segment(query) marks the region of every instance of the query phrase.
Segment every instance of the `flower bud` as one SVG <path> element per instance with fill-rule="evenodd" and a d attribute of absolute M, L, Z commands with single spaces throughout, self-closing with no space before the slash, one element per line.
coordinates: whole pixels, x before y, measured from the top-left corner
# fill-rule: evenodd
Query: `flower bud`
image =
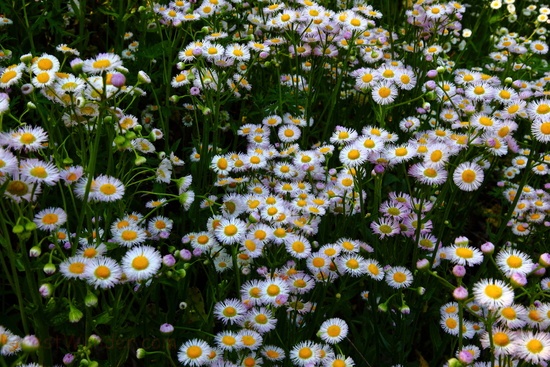
<path fill-rule="evenodd" d="M 39 288 L 39 292 L 43 298 L 48 298 L 52 296 L 53 292 L 53 286 L 49 283 L 44 283 L 46 284 L 42 284 Z"/>
<path fill-rule="evenodd" d="M 144 165 L 142 164 L 146 163 L 146 158 L 142 156 L 138 155 L 137 156 L 135 160 L 134 159 L 134 164 L 137 166 Z"/>
<path fill-rule="evenodd" d="M 45 265 L 44 264 L 43 270 L 45 274 L 50 275 L 54 274 L 56 272 L 56 268 L 54 264 L 53 263 L 49 263 Z"/>
<path fill-rule="evenodd" d="M 69 353 L 68 353 L 64 355 L 63 360 L 62 360 L 64 365 L 68 365 L 72 364 L 75 358 L 73 354 Z"/>
<path fill-rule="evenodd" d="M 98 335 L 94 334 L 93 334 L 89 336 L 88 341 L 88 345 L 89 347 L 93 347 L 97 346 L 101 343 L 101 339 Z"/>
<path fill-rule="evenodd" d="M 550 253 L 544 253 L 540 255 L 539 260 L 539 264 L 544 267 L 549 267 L 550 265 Z"/>
<path fill-rule="evenodd" d="M 165 323 L 160 326 L 160 332 L 164 335 L 169 335 L 173 333 L 174 329 L 173 325 L 169 324 L 170 323 Z"/>
<path fill-rule="evenodd" d="M 34 258 L 39 257 L 41 254 L 41 250 L 40 246 L 33 246 L 29 251 L 29 257 Z"/>
<path fill-rule="evenodd" d="M 136 352 L 136 358 L 139 359 L 143 359 L 145 358 L 147 354 L 146 350 L 142 348 L 138 348 Z"/>
<path fill-rule="evenodd" d="M 38 338 L 34 335 L 27 335 L 22 339 L 21 344 L 21 348 L 23 352 L 29 353 L 34 352 L 38 350 L 40 345 Z"/>
<path fill-rule="evenodd" d="M 89 290 L 88 291 L 85 297 L 84 302 L 87 307 L 94 307 L 96 306 L 98 302 L 98 298 L 94 293 Z"/>
<path fill-rule="evenodd" d="M 82 319 L 83 315 L 82 311 L 81 311 L 75 307 L 71 304 L 70 303 L 69 310 L 69 322 L 73 323 L 77 323 L 78 322 Z"/>

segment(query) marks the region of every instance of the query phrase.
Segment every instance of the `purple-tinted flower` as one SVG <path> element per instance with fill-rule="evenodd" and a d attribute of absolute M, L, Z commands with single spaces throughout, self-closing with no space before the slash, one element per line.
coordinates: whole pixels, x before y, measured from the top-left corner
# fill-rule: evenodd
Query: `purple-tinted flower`
<path fill-rule="evenodd" d="M 540 255 L 539 260 L 540 265 L 546 267 L 550 266 L 550 253 L 544 253 Z"/>
<path fill-rule="evenodd" d="M 527 283 L 527 279 L 526 275 L 522 273 L 515 272 L 511 275 L 510 280 L 512 285 L 516 287 L 522 287 L 526 285 Z"/>
<path fill-rule="evenodd" d="M 35 335 L 27 335 L 22 339 L 21 343 L 21 347 L 23 351 L 28 353 L 37 351 L 40 345 L 39 340 Z"/>
<path fill-rule="evenodd" d="M 491 254 L 494 252 L 495 246 L 491 242 L 487 242 L 481 245 L 481 251 L 485 254 Z"/>
<path fill-rule="evenodd" d="M 195 48 L 194 48 L 192 52 L 193 56 L 201 56 L 203 52 L 202 49 L 203 48 L 197 47 Z"/>
<path fill-rule="evenodd" d="M 160 326 L 160 332 L 165 335 L 170 335 L 174 330 L 174 326 L 168 323 L 165 323 Z"/>
<path fill-rule="evenodd" d="M 468 298 L 468 291 L 465 287 L 461 286 L 458 286 L 453 292 L 453 296 L 455 300 L 463 300 L 467 298 Z"/>
<path fill-rule="evenodd" d="M 64 355 L 63 360 L 63 364 L 68 365 L 72 364 L 75 358 L 73 354 L 69 353 L 68 353 Z"/>
<path fill-rule="evenodd" d="M 200 88 L 199 88 L 195 86 L 190 88 L 190 94 L 194 96 L 199 95 L 201 93 Z"/>
<path fill-rule="evenodd" d="M 197 257 L 201 256 L 203 252 L 202 249 L 198 248 L 194 248 L 192 252 L 193 256 Z"/>
<path fill-rule="evenodd" d="M 438 74 L 437 70 L 433 69 L 427 72 L 427 76 L 430 78 L 435 78 Z"/>
<path fill-rule="evenodd" d="M 162 260 L 164 265 L 168 267 L 171 267 L 175 265 L 176 261 L 176 260 L 173 255 L 169 254 L 166 255 L 162 257 L 164 258 Z"/>
<path fill-rule="evenodd" d="M 385 171 L 385 167 L 383 166 L 384 165 L 379 164 L 375 165 L 374 169 L 375 173 L 380 174 L 384 172 Z"/>
<path fill-rule="evenodd" d="M 458 357 L 459 361 L 466 365 L 472 364 L 474 360 L 474 355 L 470 352 L 466 350 L 463 350 L 459 352 Z"/>
<path fill-rule="evenodd" d="M 126 79 L 126 77 L 121 73 L 114 73 L 111 77 L 111 84 L 116 87 L 119 88 L 120 88 L 125 85 Z"/>
<path fill-rule="evenodd" d="M 452 272 L 455 277 L 459 277 L 460 278 L 464 277 L 466 273 L 466 269 L 464 266 L 460 265 L 455 265 L 453 268 Z"/>
<path fill-rule="evenodd" d="M 192 254 L 189 250 L 185 249 L 181 249 L 183 250 L 180 250 L 179 254 L 182 259 L 187 261 L 191 259 L 192 258 Z"/>
<path fill-rule="evenodd" d="M 51 297 L 53 293 L 53 287 L 51 284 L 47 283 L 46 284 L 42 284 L 39 288 L 39 292 L 42 297 L 47 298 Z"/>

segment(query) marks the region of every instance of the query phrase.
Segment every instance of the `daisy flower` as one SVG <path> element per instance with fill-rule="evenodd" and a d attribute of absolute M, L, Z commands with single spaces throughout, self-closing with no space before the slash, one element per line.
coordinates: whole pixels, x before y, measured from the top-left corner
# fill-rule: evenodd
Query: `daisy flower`
<path fill-rule="evenodd" d="M 264 304 L 268 304 L 273 305 L 276 307 L 281 306 L 283 301 L 287 299 L 290 292 L 288 284 L 283 280 L 279 278 L 272 278 L 265 281 L 261 283 L 261 298 Z"/>
<path fill-rule="evenodd" d="M 413 274 L 409 270 L 404 267 L 400 266 L 396 266 L 389 269 L 385 274 L 385 280 L 391 287 L 396 289 L 405 288 L 409 287 L 413 281 Z"/>
<path fill-rule="evenodd" d="M 156 274 L 162 263 L 162 256 L 157 250 L 150 246 L 138 246 L 130 249 L 123 257 L 121 263 L 122 268 L 128 280 L 133 281 L 142 281 L 151 278 Z"/>
<path fill-rule="evenodd" d="M 284 242 L 286 248 L 290 255 L 296 258 L 301 259 L 306 258 L 310 255 L 311 251 L 311 245 L 309 241 L 303 236 L 299 235 L 290 235 Z"/>
<path fill-rule="evenodd" d="M 370 226 L 373 232 L 378 235 L 381 240 L 385 237 L 392 237 L 400 232 L 400 228 L 398 224 L 394 219 L 390 218 L 381 218 L 376 222 L 371 222 Z"/>
<path fill-rule="evenodd" d="M 263 334 L 275 329 L 277 321 L 272 312 L 268 309 L 264 307 L 256 307 L 249 310 L 246 317 L 249 326 L 261 334 Z"/>
<path fill-rule="evenodd" d="M 469 162 L 465 162 L 458 165 L 453 174 L 453 181 L 461 190 L 466 191 L 473 191 L 478 189 L 481 185 L 483 181 L 484 177 L 484 173 L 481 167 L 477 163 Z"/>
<path fill-rule="evenodd" d="M 450 313 L 442 315 L 442 316 L 440 320 L 440 325 L 446 333 L 450 334 L 451 335 L 458 335 L 459 333 L 459 318 L 458 314 L 448 314 Z"/>
<path fill-rule="evenodd" d="M 186 342 L 179 348 L 177 355 L 178 361 L 186 366 L 190 366 L 194 367 L 208 364 L 209 360 L 209 356 L 213 349 L 204 341 L 199 339 L 193 339 Z"/>
<path fill-rule="evenodd" d="M 339 354 L 340 355 L 326 357 L 324 361 L 323 362 L 323 367 L 351 367 L 355 366 L 355 363 L 351 357 L 347 357 Z"/>
<path fill-rule="evenodd" d="M 243 240 L 246 233 L 246 223 L 238 218 L 225 218 L 221 219 L 217 227 L 215 228 L 214 233 L 218 241 L 225 245 L 229 245 L 237 243 Z"/>
<path fill-rule="evenodd" d="M 227 299 L 216 303 L 214 307 L 214 315 L 218 320 L 222 321 L 224 325 L 231 324 L 239 324 L 246 319 L 246 307 L 240 300 L 236 299 Z"/>
<path fill-rule="evenodd" d="M 484 307 L 486 307 L 490 310 L 497 310 L 503 307 L 509 306 L 513 303 L 514 297 L 514 292 L 512 288 L 502 280 L 483 279 L 474 284 L 473 291 L 475 301 Z"/>
<path fill-rule="evenodd" d="M 338 264 L 338 268 L 353 277 L 358 277 L 363 275 L 367 273 L 366 264 L 365 260 L 361 255 L 351 253 L 347 253 L 338 258 L 337 262 Z"/>
<path fill-rule="evenodd" d="M 62 262 L 61 262 L 59 266 L 60 272 L 65 278 L 69 278 L 84 279 L 86 276 L 85 269 L 86 271 L 86 266 L 90 261 L 90 259 L 80 255 L 76 255 L 68 258 Z"/>
<path fill-rule="evenodd" d="M 528 323 L 524 320 L 527 316 L 527 309 L 521 305 L 513 304 L 506 307 L 501 308 L 498 312 L 498 322 L 504 325 L 510 329 L 518 329 L 524 327 Z"/>
<path fill-rule="evenodd" d="M 18 203 L 22 201 L 22 200 L 31 202 L 36 200 L 41 192 L 41 188 L 40 184 L 34 184 L 23 177 L 19 178 L 19 173 L 8 182 L 8 183 L 3 194 Z"/>
<path fill-rule="evenodd" d="M 45 162 L 38 159 L 32 158 L 23 160 L 20 165 L 20 170 L 21 176 L 27 180 L 32 183 L 43 183 L 49 186 L 55 185 L 60 178 L 59 171 L 55 165 L 51 162 Z"/>
<path fill-rule="evenodd" d="M 89 244 L 81 245 L 80 249 L 76 251 L 76 255 L 79 255 L 89 259 L 97 258 L 98 257 L 102 257 L 103 255 L 107 250 L 107 248 L 105 244 L 102 243 L 98 245 L 93 244 Z"/>
<path fill-rule="evenodd" d="M 483 260 L 483 253 L 476 248 L 470 246 L 464 245 L 452 245 L 448 250 L 449 260 L 454 263 L 459 265 L 463 265 L 472 266 L 480 264 Z"/>
<path fill-rule="evenodd" d="M 11 331 L 0 325 L 0 354 L 3 356 L 10 356 L 17 353 L 21 350 L 21 344 L 22 338 L 12 333 Z"/>
<path fill-rule="evenodd" d="M 293 142 L 297 140 L 301 137 L 301 131 L 298 126 L 287 124 L 283 124 L 278 130 L 278 136 L 281 142 L 285 143 L 289 143 Z"/>
<path fill-rule="evenodd" d="M 242 343 L 237 336 L 237 332 L 226 330 L 217 333 L 214 339 L 214 342 L 217 347 L 225 351 L 230 351 L 240 349 L 243 347 Z"/>
<path fill-rule="evenodd" d="M 488 331 L 483 332 L 480 337 L 480 341 L 483 348 L 488 349 L 492 347 L 494 352 L 494 355 L 498 357 L 503 356 L 511 355 L 514 349 L 514 344 L 516 340 L 516 333 L 506 328 L 500 327 L 494 327 L 490 336 Z M 492 337 L 492 343 L 490 342 Z"/>
<path fill-rule="evenodd" d="M 428 163 L 416 163 L 411 166 L 408 171 L 409 175 L 413 177 L 421 183 L 428 185 L 441 185 L 447 181 L 447 171 L 440 166 L 432 165 Z"/>
<path fill-rule="evenodd" d="M 535 139 L 540 142 L 545 143 L 550 142 L 550 117 L 544 120 L 540 119 L 534 120 L 531 125 L 531 131 Z"/>
<path fill-rule="evenodd" d="M 398 91 L 395 85 L 387 82 L 379 82 L 373 86 L 371 94 L 374 101 L 380 105 L 384 105 L 393 103 L 398 94 Z"/>
<path fill-rule="evenodd" d="M 319 345 L 311 341 L 303 341 L 294 346 L 291 350 L 289 355 L 291 359 L 295 366 L 303 366 L 316 365 L 319 361 L 319 353 L 321 349 Z"/>
<path fill-rule="evenodd" d="M 122 182 L 118 179 L 114 177 L 105 175 L 100 175 L 93 181 L 90 190 L 90 195 L 89 199 L 93 199 L 97 201 L 105 202 L 109 202 L 116 201 L 122 198 L 124 194 L 125 188 Z M 84 189 L 86 184 L 84 181 Z"/>
<path fill-rule="evenodd" d="M 509 277 L 516 273 L 520 273 L 526 275 L 532 272 L 534 264 L 527 254 L 515 249 L 502 249 L 498 254 L 495 260 L 499 269 L 503 272 L 505 276 Z"/>
<path fill-rule="evenodd" d="M 8 88 L 13 85 L 17 83 L 22 77 L 25 66 L 23 63 L 8 67 L 1 72 L 0 77 L 0 88 Z"/>
<path fill-rule="evenodd" d="M 258 349 L 262 345 L 263 339 L 260 333 L 256 331 L 247 329 L 241 329 L 238 333 L 238 338 L 242 343 L 243 347 L 253 351 Z"/>
<path fill-rule="evenodd" d="M 285 353 L 283 349 L 279 347 L 272 345 L 264 345 L 261 350 L 261 354 L 267 359 L 270 361 L 275 362 L 283 360 L 285 357 Z"/>
<path fill-rule="evenodd" d="M 83 72 L 94 74 L 97 74 L 108 71 L 112 71 L 117 68 L 122 66 L 122 62 L 121 57 L 117 55 L 112 53 L 99 53 L 95 58 L 91 59 L 85 60 L 82 68 Z"/>
<path fill-rule="evenodd" d="M 367 271 L 366 274 L 375 280 L 379 281 L 383 279 L 385 276 L 385 272 L 383 268 L 379 263 L 377 260 L 371 259 L 366 259 L 366 262 L 365 267 Z"/>
<path fill-rule="evenodd" d="M 170 219 L 164 216 L 159 215 L 152 218 L 148 221 L 147 228 L 149 232 L 153 235 L 162 235 L 169 234 L 172 229 L 173 225 L 173 220 Z"/>
<path fill-rule="evenodd" d="M 368 160 L 368 151 L 358 144 L 352 144 L 344 147 L 340 152 L 339 157 L 341 163 L 349 167 L 356 167 L 360 166 Z"/>
<path fill-rule="evenodd" d="M 327 320 L 322 323 L 317 334 L 324 342 L 331 344 L 336 344 L 343 340 L 347 336 L 348 332 L 348 326 L 345 321 L 339 318 L 332 318 Z"/>
<path fill-rule="evenodd" d="M 52 208 L 54 207 L 41 210 L 41 211 L 36 214 L 33 221 L 37 225 L 39 229 L 44 230 L 50 231 L 50 232 L 55 230 L 62 225 L 66 223 L 67 219 L 67 215 L 62 208 Z"/>
<path fill-rule="evenodd" d="M 37 74 L 31 79 L 31 83 L 37 88 L 43 88 L 49 86 L 50 86 L 55 82 L 56 78 L 56 74 L 53 72 L 48 71 L 44 71 Z"/>
<path fill-rule="evenodd" d="M 114 286 L 119 283 L 122 276 L 122 270 L 119 264 L 113 259 L 106 257 L 93 257 L 86 265 L 85 272 L 85 276 L 84 276 L 88 283 L 96 288 L 106 289 Z"/>
<path fill-rule="evenodd" d="M 546 332 L 520 331 L 515 334 L 517 338 L 514 342 L 514 350 L 512 354 L 515 357 L 534 364 L 540 364 L 550 359 L 550 334 Z"/>
<path fill-rule="evenodd" d="M 33 127 L 28 125 L 20 128 L 14 132 L 8 134 L 8 138 L 7 145 L 14 150 L 35 151 L 44 148 L 48 141 L 48 137 L 46 132 L 43 128 L 39 127 Z"/>

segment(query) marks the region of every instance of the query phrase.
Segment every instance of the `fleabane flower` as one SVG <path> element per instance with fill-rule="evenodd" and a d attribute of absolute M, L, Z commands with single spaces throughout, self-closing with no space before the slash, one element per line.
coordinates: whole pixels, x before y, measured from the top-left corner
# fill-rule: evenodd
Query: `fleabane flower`
<path fill-rule="evenodd" d="M 54 231 L 62 225 L 66 223 L 67 219 L 67 215 L 62 208 L 55 208 L 51 208 L 43 209 L 35 215 L 34 222 L 40 230 Z"/>
<path fill-rule="evenodd" d="M 146 280 L 154 276 L 159 269 L 162 263 L 162 256 L 156 249 L 150 246 L 138 246 L 130 249 L 124 256 L 121 263 L 123 270 L 128 280 L 133 281 L 141 281 Z"/>
<path fill-rule="evenodd" d="M 453 181 L 461 190 L 466 191 L 474 191 L 478 189 L 481 185 L 483 181 L 484 177 L 484 173 L 480 165 L 476 163 L 472 162 L 466 162 L 458 165 L 453 174 Z"/>
<path fill-rule="evenodd" d="M 349 329 L 347 323 L 343 320 L 339 318 L 332 318 L 327 320 L 322 323 L 319 330 L 317 334 L 323 341 L 330 344 L 334 344 L 338 343 L 344 339 L 347 335 Z"/>
<path fill-rule="evenodd" d="M 514 292 L 510 285 L 506 284 L 504 281 L 496 279 L 483 279 L 474 284 L 473 291 L 475 301 L 482 306 L 486 307 L 490 310 L 497 310 L 503 307 L 509 306 L 513 303 L 514 297 Z"/>

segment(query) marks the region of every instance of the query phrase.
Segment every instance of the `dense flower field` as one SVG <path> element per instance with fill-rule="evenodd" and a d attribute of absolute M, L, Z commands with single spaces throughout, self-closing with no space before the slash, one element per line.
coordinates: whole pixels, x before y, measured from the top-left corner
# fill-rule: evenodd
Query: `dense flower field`
<path fill-rule="evenodd" d="M 548 232 L 550 207 L 550 68 L 547 61 L 550 6 L 541 0 L 466 1 L 328 0 L 178 0 L 163 3 L 146 0 L 20 0 L 0 4 L 0 366 L 301 366 L 306 367 L 405 366 L 547 366 L 550 359 L 550 257 Z"/>

